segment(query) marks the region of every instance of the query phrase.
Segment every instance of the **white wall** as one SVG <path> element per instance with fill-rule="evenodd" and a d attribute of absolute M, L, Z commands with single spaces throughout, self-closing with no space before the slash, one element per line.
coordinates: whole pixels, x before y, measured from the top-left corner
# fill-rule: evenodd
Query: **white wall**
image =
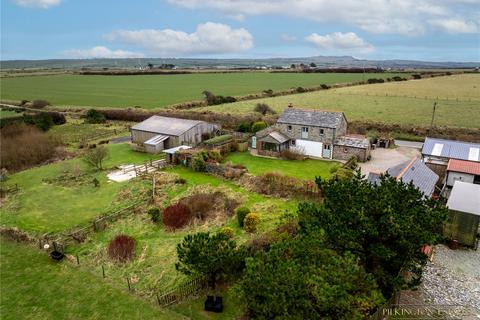
<path fill-rule="evenodd" d="M 449 171 L 447 175 L 447 186 L 453 186 L 455 182 L 456 181 L 460 181 L 468 183 L 473 183 L 474 177 L 474 175 L 469 174 L 465 173 L 461 173 L 457 172 Z"/>
<path fill-rule="evenodd" d="M 307 156 L 322 158 L 322 153 L 323 145 L 321 142 L 317 142 L 306 140 L 296 139 L 295 142 L 295 146 L 298 148 L 302 148 Z"/>

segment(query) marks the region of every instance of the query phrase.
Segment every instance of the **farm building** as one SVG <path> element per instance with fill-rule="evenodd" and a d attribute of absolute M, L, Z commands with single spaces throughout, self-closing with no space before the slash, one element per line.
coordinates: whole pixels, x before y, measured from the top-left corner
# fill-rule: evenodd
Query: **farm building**
<path fill-rule="evenodd" d="M 251 147 L 256 150 L 258 154 L 269 156 L 279 156 L 282 151 L 290 149 L 300 150 L 307 156 L 315 158 L 319 158 L 347 160 L 353 156 L 357 157 L 359 161 L 367 161 L 370 154 L 370 145 L 368 140 L 364 137 L 346 136 L 347 130 L 347 121 L 343 112 L 336 112 L 313 110 L 306 110 L 290 107 L 288 107 L 280 117 L 275 125 L 260 131 L 253 137 Z"/>
<path fill-rule="evenodd" d="M 446 237 L 457 241 L 461 244 L 469 246 L 475 246 L 476 244 L 478 231 L 480 220 L 480 185 L 458 181 L 456 181 L 453 188 L 447 203 L 450 213 L 450 217 L 445 225 L 444 232 Z"/>
<path fill-rule="evenodd" d="M 422 149 L 422 155 L 425 163 L 442 178 L 445 177 L 447 166 L 450 159 L 464 160 L 467 161 L 480 162 L 480 144 L 474 143 L 440 139 L 428 138 L 427 136 Z"/>
<path fill-rule="evenodd" d="M 217 131 L 219 126 L 202 121 L 174 118 L 159 116 L 153 116 L 131 127 L 131 142 L 143 150 L 150 153 L 158 153 L 165 149 L 172 148 L 184 145 L 194 146 L 202 142 L 202 136 L 209 135 Z"/>
<path fill-rule="evenodd" d="M 476 184 L 480 184 L 480 162 L 469 161 L 453 159 L 450 159 L 447 166 L 445 183 L 446 187 L 452 187 L 456 181 L 459 181 Z"/>
<path fill-rule="evenodd" d="M 427 197 L 431 197 L 434 193 L 436 184 L 440 177 L 430 169 L 418 158 L 415 158 L 388 169 L 385 173 L 405 183 L 412 183 Z M 376 173 L 370 172 L 368 176 L 368 181 L 375 184 L 380 183 L 380 178 L 383 173 Z"/>

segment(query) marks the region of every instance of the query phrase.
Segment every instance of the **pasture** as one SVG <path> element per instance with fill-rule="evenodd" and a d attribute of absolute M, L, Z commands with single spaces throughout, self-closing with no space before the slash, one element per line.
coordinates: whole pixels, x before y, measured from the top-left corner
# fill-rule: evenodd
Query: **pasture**
<path fill-rule="evenodd" d="M 203 73 L 172 75 L 133 75 L 129 76 L 77 75 L 57 75 L 4 78 L 0 79 L 1 100 L 24 100 L 45 99 L 54 105 L 63 106 L 122 107 L 140 106 L 148 109 L 163 108 L 172 104 L 203 99 L 202 91 L 208 90 L 218 95 L 229 95 L 236 96 L 259 93 L 270 88 L 275 91 L 300 87 L 313 87 L 328 84 L 355 82 L 370 78 L 386 78 L 398 75 L 391 73 L 376 73 L 372 74 L 350 73 L 284 73 L 247 72 L 243 73 Z M 409 74 L 400 74 L 408 78 Z"/>
<path fill-rule="evenodd" d="M 348 121 L 371 121 L 394 124 L 429 126 L 432 116 L 433 102 L 437 102 L 435 125 L 457 127 L 478 128 L 480 123 L 480 74 L 464 74 L 455 76 L 430 78 L 426 79 L 349 87 L 284 96 L 260 99 L 206 107 L 195 109 L 200 112 L 207 111 L 230 113 L 252 113 L 256 103 L 266 103 L 280 114 L 291 102 L 295 107 L 345 112 Z"/>

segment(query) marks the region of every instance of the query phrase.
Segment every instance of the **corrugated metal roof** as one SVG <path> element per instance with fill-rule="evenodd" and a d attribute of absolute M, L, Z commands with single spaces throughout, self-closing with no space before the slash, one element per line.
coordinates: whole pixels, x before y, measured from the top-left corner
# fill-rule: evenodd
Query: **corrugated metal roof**
<path fill-rule="evenodd" d="M 178 136 L 182 134 L 202 122 L 203 121 L 174 118 L 159 116 L 155 115 L 131 127 L 132 130 L 136 130 L 149 132 L 173 136 Z"/>
<path fill-rule="evenodd" d="M 474 175 L 480 175 L 480 162 L 467 161 L 463 160 L 454 159 L 450 159 L 448 163 L 447 170 L 448 171 L 452 171 L 471 174 Z"/>
<path fill-rule="evenodd" d="M 163 153 L 171 154 L 175 154 L 178 151 L 183 150 L 187 150 L 192 148 L 191 146 L 181 145 L 176 147 L 164 150 L 163 149 Z"/>
<path fill-rule="evenodd" d="M 480 215 L 480 185 L 458 181 L 456 181 L 453 187 L 446 205 L 449 209 L 461 212 L 464 212 L 476 215 Z"/>
<path fill-rule="evenodd" d="M 476 143 L 473 143 L 457 141 L 440 139 L 429 138 L 427 137 L 424 143 L 422 151 L 422 155 L 428 155 L 441 157 L 445 158 L 465 160 L 472 161 L 480 162 L 480 144 Z"/>
<path fill-rule="evenodd" d="M 340 124 L 345 115 L 341 112 L 336 112 L 313 110 L 306 110 L 294 108 L 287 108 L 277 121 L 278 123 L 293 124 L 301 125 L 318 126 L 330 128 L 337 128 Z"/>
<path fill-rule="evenodd" d="M 397 178 L 397 180 L 400 180 L 407 184 L 411 182 L 424 194 L 429 197 L 433 194 L 436 184 L 439 178 L 440 177 L 430 169 L 419 159 L 414 159 L 402 163 L 396 166 L 389 168 L 386 172 L 391 176 Z M 380 178 L 381 174 L 375 173 L 370 173 L 368 177 L 368 181 L 376 184 L 380 182 Z"/>
<path fill-rule="evenodd" d="M 151 145 L 155 146 L 169 138 L 168 136 L 161 135 L 157 135 L 144 142 L 144 144 Z"/>

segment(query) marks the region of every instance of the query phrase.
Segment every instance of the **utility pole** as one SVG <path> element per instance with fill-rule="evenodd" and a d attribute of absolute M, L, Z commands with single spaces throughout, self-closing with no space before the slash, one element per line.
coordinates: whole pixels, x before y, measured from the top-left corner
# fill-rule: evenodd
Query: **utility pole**
<path fill-rule="evenodd" d="M 437 102 L 434 102 L 433 107 L 432 116 L 430 130 L 430 134 L 433 130 L 433 129 L 435 114 L 436 110 Z"/>

